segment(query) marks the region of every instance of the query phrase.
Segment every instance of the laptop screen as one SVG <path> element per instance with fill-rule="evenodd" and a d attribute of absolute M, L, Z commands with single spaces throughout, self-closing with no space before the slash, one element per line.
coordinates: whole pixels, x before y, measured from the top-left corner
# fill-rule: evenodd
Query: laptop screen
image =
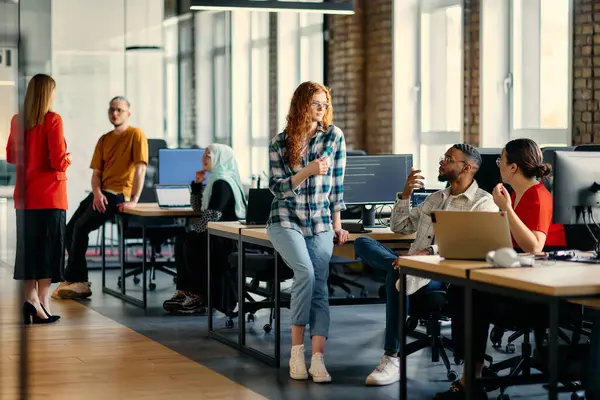
<path fill-rule="evenodd" d="M 157 200 L 160 207 L 190 207 L 190 189 L 188 185 L 160 185 L 156 186 L 156 190 Z"/>

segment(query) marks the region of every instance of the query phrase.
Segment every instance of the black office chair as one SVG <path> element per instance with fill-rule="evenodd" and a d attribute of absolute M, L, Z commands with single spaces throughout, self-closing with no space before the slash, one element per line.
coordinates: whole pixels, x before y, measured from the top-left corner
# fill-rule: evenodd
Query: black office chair
<path fill-rule="evenodd" d="M 4 160 L 0 160 L 0 186 L 14 186 L 16 183 L 16 165 L 10 164 Z"/>
<path fill-rule="evenodd" d="M 245 261 L 245 278 L 250 278 L 250 282 L 245 282 L 244 304 L 243 308 L 249 322 L 254 322 L 256 312 L 262 309 L 270 309 L 269 322 L 262 327 L 266 334 L 271 332 L 274 318 L 274 285 L 293 278 L 293 271 L 280 259 L 278 263 L 279 272 L 278 277 L 279 282 L 274 282 L 274 272 L 275 260 L 274 255 L 270 252 L 254 249 L 247 249 Z M 223 276 L 224 280 L 223 286 L 227 286 L 234 294 L 236 299 L 240 299 L 237 283 L 237 276 L 239 252 L 235 251 L 228 256 L 229 267 Z M 215 307 L 227 316 L 226 327 L 233 328 L 234 324 L 233 319 L 240 317 L 235 308 L 235 301 Z M 280 307 L 289 309 L 291 294 L 280 292 Z M 265 299 L 257 301 L 250 294 L 257 295 Z M 265 287 L 261 287 L 260 283 L 265 283 Z"/>
<path fill-rule="evenodd" d="M 476 173 L 474 178 L 478 185 L 481 189 L 491 193 L 496 185 L 502 182 L 499 168 L 496 162 L 497 158 L 501 157 L 502 149 L 500 148 L 479 148 L 478 151 L 480 152 L 482 159 L 482 164 Z"/>
<path fill-rule="evenodd" d="M 329 271 L 328 288 L 330 296 L 334 295 L 336 286 L 345 291 L 347 298 L 353 298 L 352 290 L 347 286 L 351 286 L 360 289 L 360 297 L 365 298 L 369 296 L 365 286 L 352 280 L 342 276 L 340 272 L 338 272 L 337 267 L 343 268 L 352 264 L 357 264 L 363 261 L 360 259 L 352 259 L 333 255 L 331 258 L 329 265 L 330 270 Z"/>
<path fill-rule="evenodd" d="M 173 238 L 184 231 L 185 227 L 175 217 L 170 223 L 164 224 L 162 222 L 160 228 L 146 228 L 146 237 L 148 241 L 148 247 L 150 251 L 148 287 L 149 290 L 155 290 L 156 286 L 154 282 L 157 270 L 173 277 L 173 282 L 176 283 L 177 275 L 176 271 L 166 266 L 172 259 L 162 262 L 158 262 L 158 258 L 162 255 L 162 247 L 165 243 L 172 248 L 174 247 Z M 154 189 L 154 185 L 158 183 L 158 158 L 159 150 L 167 147 L 166 141 L 162 139 L 148 139 L 148 155 L 149 159 L 143 188 L 140 196 L 139 203 L 152 203 L 156 202 L 156 195 Z M 131 241 L 131 246 L 139 246 L 139 242 L 142 238 L 142 227 L 125 218 L 125 230 L 123 234 L 126 242 Z M 141 279 L 137 276 L 142 274 L 142 268 L 139 267 L 125 273 L 125 278 L 133 276 L 134 284 L 139 284 Z M 121 277 L 119 277 L 117 285 L 121 288 Z"/>

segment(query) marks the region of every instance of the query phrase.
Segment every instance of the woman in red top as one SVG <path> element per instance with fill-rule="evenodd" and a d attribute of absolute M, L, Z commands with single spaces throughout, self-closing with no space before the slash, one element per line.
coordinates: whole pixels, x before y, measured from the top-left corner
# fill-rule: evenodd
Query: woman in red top
<path fill-rule="evenodd" d="M 551 174 L 551 165 L 543 163 L 542 153 L 537 143 L 529 139 L 516 139 L 507 143 L 498 162 L 503 182 L 507 183 L 513 188 L 514 192 L 511 196 L 502 184 L 498 184 L 493 191 L 494 202 L 503 211 L 507 212 L 513 241 L 513 247 L 521 250 L 526 253 L 543 251 L 544 247 L 566 247 L 566 240 L 564 226 L 552 223 L 553 207 L 553 199 L 551 194 L 540 180 Z"/>
<path fill-rule="evenodd" d="M 47 75 L 39 74 L 34 76 L 28 84 L 23 107 L 20 113 L 13 117 L 6 151 L 8 163 L 17 164 L 17 177 L 14 198 L 17 217 L 17 250 L 14 274 L 14 280 L 25 280 L 25 302 L 23 306 L 23 314 L 24 324 L 56 322 L 61 317 L 51 314 L 49 298 L 51 283 L 63 281 L 63 268 L 67 202 L 66 171 L 71 162 L 70 156 L 66 151 L 66 144 L 63 133 L 62 119 L 59 115 L 50 111 L 56 85 L 54 79 Z"/>

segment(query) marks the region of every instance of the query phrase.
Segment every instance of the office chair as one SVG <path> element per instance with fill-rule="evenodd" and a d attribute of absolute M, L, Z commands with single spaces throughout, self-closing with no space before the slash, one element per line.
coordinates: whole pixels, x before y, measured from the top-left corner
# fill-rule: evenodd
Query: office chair
<path fill-rule="evenodd" d="M 162 245 L 167 244 L 173 247 L 172 238 L 183 232 L 185 227 L 174 219 L 170 224 L 161 224 L 161 226 L 156 228 L 146 228 L 146 237 L 148 241 L 150 253 L 149 268 L 149 272 L 148 289 L 152 291 L 156 288 L 155 282 L 157 270 L 173 277 L 173 282 L 176 283 L 177 275 L 176 271 L 166 266 L 166 262 L 158 262 L 157 259 L 162 253 Z M 166 141 L 162 139 L 148 139 L 148 155 L 149 159 L 143 188 L 140 196 L 139 203 L 153 203 L 157 201 L 154 186 L 157 182 L 158 176 L 158 158 L 159 150 L 167 147 Z M 142 233 L 141 226 L 137 226 L 126 219 L 124 236 L 125 240 L 138 240 L 142 239 Z M 140 280 L 139 276 L 142 272 L 142 268 L 139 267 L 125 273 L 125 278 L 133 276 L 134 284 L 139 284 Z M 117 287 L 121 287 L 121 277 L 118 277 Z"/>
<path fill-rule="evenodd" d="M 329 265 L 329 274 L 328 285 L 329 295 L 332 296 L 335 292 L 334 286 L 339 287 L 346 292 L 347 298 L 353 298 L 352 290 L 347 285 L 360 289 L 360 297 L 364 298 L 368 297 L 368 292 L 364 285 L 358 283 L 350 279 L 343 277 L 336 269 L 337 265 L 342 267 L 352 264 L 356 264 L 363 261 L 360 259 L 351 259 L 334 255 L 331 258 Z"/>
<path fill-rule="evenodd" d="M 275 257 L 271 252 L 246 248 L 245 269 L 245 277 L 250 278 L 250 282 L 245 282 L 244 289 L 244 303 L 243 310 L 247 315 L 247 322 L 254 322 L 256 312 L 262 309 L 270 309 L 269 322 L 262 327 L 266 334 L 271 332 L 274 318 L 274 285 L 293 278 L 293 271 L 280 259 L 278 263 L 279 273 L 279 282 L 274 282 L 274 275 Z M 235 251 L 228 256 L 229 267 L 224 278 L 239 302 L 240 297 L 237 288 L 237 276 L 239 252 Z M 233 319 L 240 317 L 237 311 L 234 311 L 235 303 L 216 308 L 227 316 L 226 328 L 234 328 Z M 280 307 L 288 309 L 291 295 L 280 291 Z M 263 296 L 264 300 L 255 300 L 251 295 Z M 261 287 L 261 283 L 266 284 Z"/>
<path fill-rule="evenodd" d="M 480 152 L 482 159 L 482 164 L 476 173 L 474 178 L 478 185 L 481 189 L 491 193 L 496 185 L 502 182 L 500 171 L 496 162 L 497 158 L 501 157 L 502 149 L 500 148 L 480 148 L 476 150 Z"/>

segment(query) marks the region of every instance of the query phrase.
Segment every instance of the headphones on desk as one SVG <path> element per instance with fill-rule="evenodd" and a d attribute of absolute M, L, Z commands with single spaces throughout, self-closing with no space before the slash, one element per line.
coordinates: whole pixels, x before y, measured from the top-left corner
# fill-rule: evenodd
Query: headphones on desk
<path fill-rule="evenodd" d="M 502 248 L 495 251 L 490 251 L 486 256 L 486 261 L 491 265 L 496 267 L 513 268 L 521 266 L 517 252 L 512 248 Z"/>

